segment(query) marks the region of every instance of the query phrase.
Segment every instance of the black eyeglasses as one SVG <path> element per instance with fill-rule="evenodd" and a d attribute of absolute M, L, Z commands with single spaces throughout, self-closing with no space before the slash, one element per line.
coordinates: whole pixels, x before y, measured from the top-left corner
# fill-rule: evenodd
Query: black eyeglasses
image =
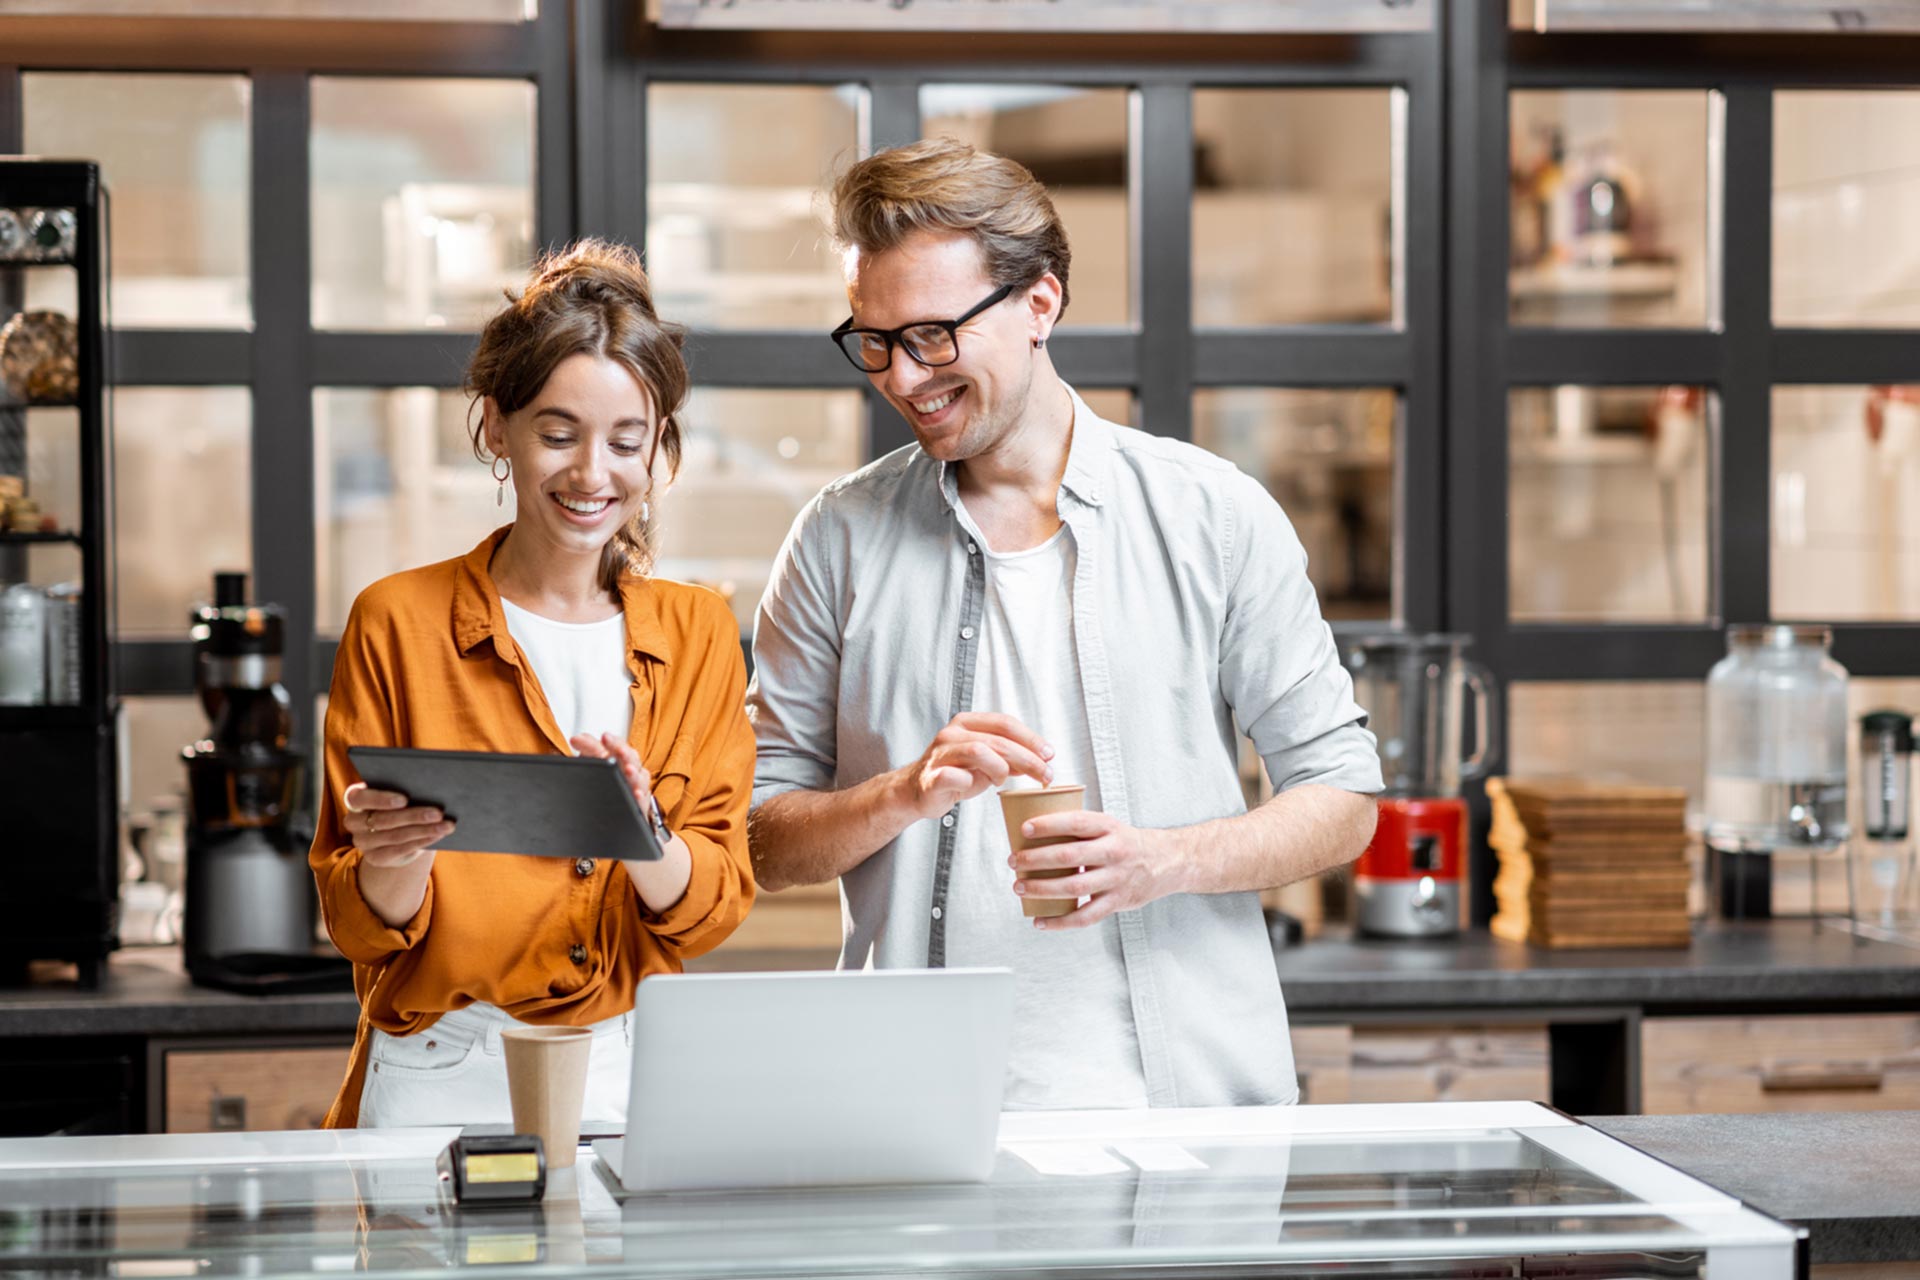
<path fill-rule="evenodd" d="M 890 366 L 894 345 L 899 344 L 915 362 L 927 367 L 948 366 L 958 360 L 958 329 L 977 315 L 1005 300 L 1017 287 L 1010 284 L 1001 287 L 956 319 L 944 321 L 921 321 L 890 330 L 855 328 L 851 317 L 831 333 L 830 338 L 856 368 L 869 373 L 883 371 Z"/>

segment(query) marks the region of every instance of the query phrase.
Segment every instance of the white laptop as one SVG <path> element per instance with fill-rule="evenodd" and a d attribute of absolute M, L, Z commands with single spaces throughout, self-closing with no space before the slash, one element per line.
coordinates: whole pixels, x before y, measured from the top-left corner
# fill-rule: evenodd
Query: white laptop
<path fill-rule="evenodd" d="M 838 972 L 719 973 L 651 976 L 637 986 L 627 1137 L 593 1141 L 594 1152 L 627 1192 L 731 1189 L 825 1185 L 985 1181 L 993 1167 L 1012 1016 L 1013 974 L 1005 968 Z"/>

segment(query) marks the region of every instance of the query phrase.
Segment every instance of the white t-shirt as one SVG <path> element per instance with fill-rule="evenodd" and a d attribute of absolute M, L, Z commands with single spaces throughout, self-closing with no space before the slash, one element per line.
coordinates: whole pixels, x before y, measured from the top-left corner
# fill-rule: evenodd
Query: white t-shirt
<path fill-rule="evenodd" d="M 946 925 L 946 964 L 951 967 L 991 965 L 1012 967 L 1017 986 L 1004 1107 L 1010 1109 L 1144 1108 L 1147 1094 L 1117 920 L 1111 915 L 1091 928 L 1063 931 L 1036 929 L 1013 892 L 1009 846 L 996 792 L 962 803 L 956 826 Z M 1034 730 L 1054 749 L 1054 781 L 1085 784 L 1087 809 L 1100 809 L 1087 711 L 1074 647 L 1072 597 L 1077 549 L 1066 527 L 1040 546 L 1009 554 L 995 553 L 963 510 L 960 518 L 985 553 L 985 594 L 972 709 L 1011 715 Z M 1023 775 L 1010 786 L 1038 786 Z"/>
<path fill-rule="evenodd" d="M 627 666 L 626 620 L 622 613 L 598 622 L 579 624 L 558 622 L 533 613 L 502 599 L 508 631 L 531 666 L 564 739 L 580 734 L 612 734 L 624 741 L 630 736 L 632 717 L 632 677 Z"/>

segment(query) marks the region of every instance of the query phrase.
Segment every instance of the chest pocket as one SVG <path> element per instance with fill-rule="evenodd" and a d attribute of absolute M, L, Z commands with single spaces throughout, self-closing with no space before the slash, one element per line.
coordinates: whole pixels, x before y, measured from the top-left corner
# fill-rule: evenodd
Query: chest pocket
<path fill-rule="evenodd" d="M 681 733 L 673 742 L 662 765 L 654 774 L 654 793 L 671 826 L 677 827 L 682 816 L 679 810 L 688 788 L 695 755 L 695 743 L 692 733 Z"/>

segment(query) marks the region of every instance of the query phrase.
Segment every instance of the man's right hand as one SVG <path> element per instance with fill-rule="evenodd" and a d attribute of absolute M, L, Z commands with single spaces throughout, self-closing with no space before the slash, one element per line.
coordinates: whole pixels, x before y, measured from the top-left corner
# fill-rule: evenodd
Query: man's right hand
<path fill-rule="evenodd" d="M 902 771 L 909 804 L 916 820 L 937 817 L 959 802 L 1000 787 L 1016 774 L 1031 777 L 1043 786 L 1051 784 L 1053 749 L 1038 734 L 1013 717 L 996 713 L 968 712 L 954 716 L 937 735 L 919 760 Z"/>

